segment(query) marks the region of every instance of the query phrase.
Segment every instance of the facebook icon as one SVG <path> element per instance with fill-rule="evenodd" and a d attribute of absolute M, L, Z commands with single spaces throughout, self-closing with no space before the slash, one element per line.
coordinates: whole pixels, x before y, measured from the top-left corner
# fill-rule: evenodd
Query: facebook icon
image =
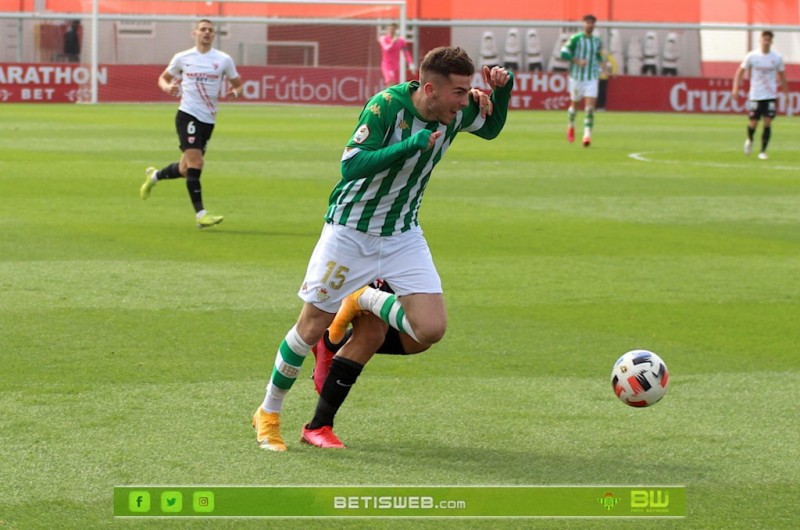
<path fill-rule="evenodd" d="M 129 508 L 130 512 L 144 513 L 150 511 L 150 494 L 146 491 L 131 491 L 129 494 Z"/>

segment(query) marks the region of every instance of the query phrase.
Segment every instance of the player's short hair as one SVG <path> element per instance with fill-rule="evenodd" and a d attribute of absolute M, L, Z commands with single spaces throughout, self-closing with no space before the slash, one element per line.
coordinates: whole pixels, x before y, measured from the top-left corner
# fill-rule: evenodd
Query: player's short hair
<path fill-rule="evenodd" d="M 467 53 L 463 48 L 459 47 L 446 46 L 432 49 L 424 56 L 420 66 L 420 73 L 423 78 L 432 75 L 440 75 L 446 78 L 452 75 L 472 76 L 476 70 L 473 62 Z"/>
<path fill-rule="evenodd" d="M 585 22 L 591 22 L 595 23 L 597 20 L 597 18 L 592 14 L 588 14 L 584 16 L 582 20 Z"/>
<path fill-rule="evenodd" d="M 195 25 L 195 28 L 199 27 L 199 26 L 204 23 L 211 24 L 213 27 L 213 23 L 211 20 L 207 19 L 204 18 L 197 21 Z"/>
<path fill-rule="evenodd" d="M 761 37 L 769 36 L 771 39 L 774 38 L 774 34 L 773 32 L 768 30 L 764 30 L 761 34 Z"/>

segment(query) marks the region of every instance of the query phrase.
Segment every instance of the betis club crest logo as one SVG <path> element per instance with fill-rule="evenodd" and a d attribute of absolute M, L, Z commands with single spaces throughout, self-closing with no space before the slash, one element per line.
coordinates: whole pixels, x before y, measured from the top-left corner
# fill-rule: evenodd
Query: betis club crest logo
<path fill-rule="evenodd" d="M 607 492 L 601 497 L 597 499 L 603 507 L 608 511 L 610 511 L 616 506 L 620 499 L 619 497 L 615 497 L 612 492 Z"/>

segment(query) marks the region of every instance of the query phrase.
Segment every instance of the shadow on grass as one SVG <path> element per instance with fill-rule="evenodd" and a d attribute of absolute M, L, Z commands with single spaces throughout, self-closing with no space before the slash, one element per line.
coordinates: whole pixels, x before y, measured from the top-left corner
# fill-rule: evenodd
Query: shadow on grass
<path fill-rule="evenodd" d="M 634 468 L 620 465 L 620 459 L 614 453 L 598 458 L 586 455 L 538 452 L 533 448 L 497 448 L 459 447 L 417 443 L 413 446 L 405 446 L 395 440 L 348 443 L 348 450 L 336 450 L 336 460 L 339 465 L 360 467 L 374 465 L 383 466 L 388 458 L 398 463 L 387 469 L 382 467 L 384 484 L 433 485 L 604 485 L 657 484 L 659 476 L 695 476 L 707 474 L 711 469 L 700 469 L 695 465 L 665 465 L 659 462 L 659 474 L 644 466 Z M 304 446 L 304 451 L 328 454 L 332 451 Z M 592 477 L 587 483 L 587 476 Z"/>

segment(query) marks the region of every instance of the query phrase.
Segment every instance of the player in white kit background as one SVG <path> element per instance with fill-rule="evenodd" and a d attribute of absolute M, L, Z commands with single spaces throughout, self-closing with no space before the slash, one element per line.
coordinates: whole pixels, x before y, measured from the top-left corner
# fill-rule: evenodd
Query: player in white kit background
<path fill-rule="evenodd" d="M 210 214 L 204 208 L 200 178 L 204 163 L 204 155 L 213 131 L 217 113 L 219 96 L 224 88 L 224 77 L 228 80 L 231 87 L 226 97 L 235 98 L 241 97 L 243 84 L 232 59 L 229 55 L 212 47 L 216 31 L 211 21 L 204 19 L 196 23 L 192 34 L 195 40 L 195 47 L 174 55 L 165 71 L 159 76 L 158 85 L 161 90 L 169 95 L 181 98 L 175 121 L 182 154 L 180 160 L 159 170 L 154 167 L 146 168 L 146 178 L 140 189 L 140 197 L 147 200 L 152 189 L 159 180 L 185 178 L 190 198 L 196 214 L 196 224 L 200 229 L 221 223 L 224 217 Z"/>
<path fill-rule="evenodd" d="M 733 80 L 732 93 L 734 97 L 738 97 L 739 88 L 745 71 L 749 72 L 750 86 L 748 96 L 748 111 L 749 121 L 743 150 L 745 155 L 751 155 L 753 141 L 757 125 L 760 118 L 764 119 L 761 148 L 758 158 L 762 160 L 769 159 L 766 152 L 771 136 L 771 122 L 775 118 L 777 108 L 778 80 L 784 93 L 788 97 L 789 89 L 785 74 L 785 68 L 782 56 L 771 49 L 774 35 L 771 31 L 762 31 L 760 41 L 760 48 L 748 53 L 737 70 Z"/>

